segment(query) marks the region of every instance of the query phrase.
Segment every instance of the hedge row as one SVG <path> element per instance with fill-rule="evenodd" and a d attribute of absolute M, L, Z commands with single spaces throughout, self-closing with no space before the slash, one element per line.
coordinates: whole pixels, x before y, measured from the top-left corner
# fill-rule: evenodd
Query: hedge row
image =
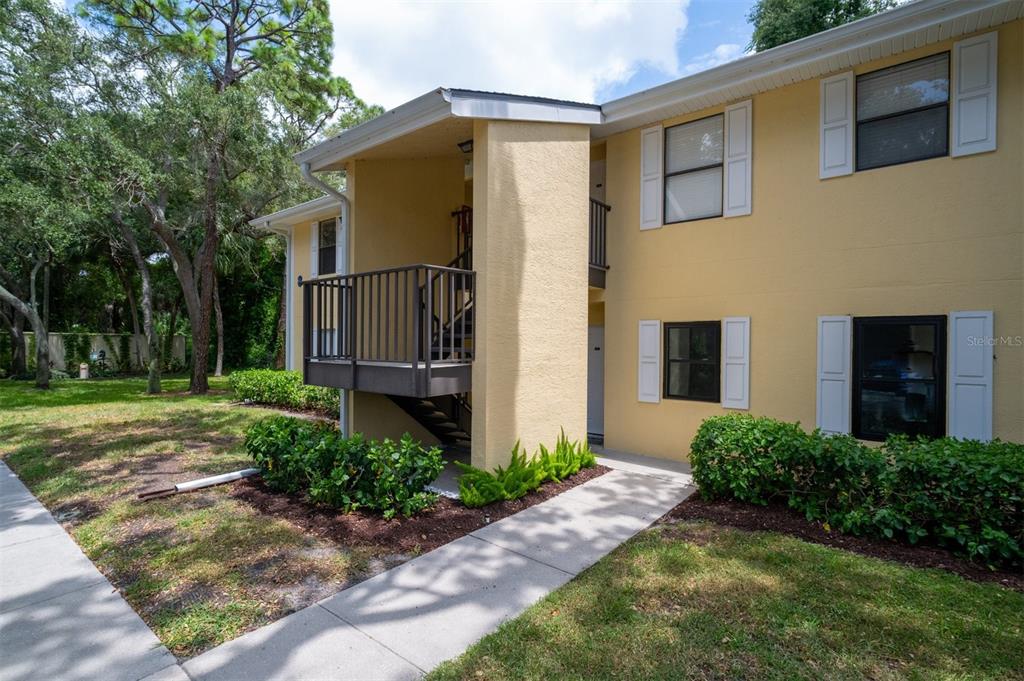
<path fill-rule="evenodd" d="M 1019 566 L 1024 564 L 1024 445 L 996 441 L 983 442 L 945 438 L 929 440 L 893 436 L 880 447 L 871 447 L 847 435 L 827 436 L 817 431 L 807 433 L 798 425 L 771 419 L 732 414 L 705 419 L 691 445 L 691 462 L 695 480 L 705 498 L 731 498 L 760 505 L 782 500 L 811 519 L 826 522 L 830 527 L 849 534 L 901 539 L 912 544 L 924 542 L 939 545 L 994 566 Z"/>
<path fill-rule="evenodd" d="M 243 401 L 292 409 L 313 411 L 328 415 L 338 415 L 340 406 L 339 390 L 303 384 L 301 372 L 264 369 L 253 369 L 232 372 L 229 377 L 229 383 L 237 398 Z"/>
<path fill-rule="evenodd" d="M 253 424 L 247 432 L 245 443 L 247 451 L 260 469 L 264 480 L 272 489 L 290 494 L 307 494 L 311 501 L 331 506 L 347 512 L 362 509 L 380 512 L 388 519 L 400 514 L 410 516 L 430 506 L 437 497 L 424 489 L 439 476 L 444 464 L 439 448 L 425 449 L 407 434 L 399 442 L 366 440 L 359 434 L 345 439 L 333 424 L 283 416 L 273 416 Z"/>

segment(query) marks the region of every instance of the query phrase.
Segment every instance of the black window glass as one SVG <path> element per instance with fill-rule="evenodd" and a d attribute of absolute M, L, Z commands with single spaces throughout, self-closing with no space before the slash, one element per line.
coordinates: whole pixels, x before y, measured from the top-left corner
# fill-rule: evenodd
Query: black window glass
<path fill-rule="evenodd" d="M 945 433 L 944 413 L 945 317 L 903 317 L 899 318 L 858 318 L 854 320 L 854 435 L 866 439 L 884 439 L 888 434 L 899 433 L 937 437 Z"/>
<path fill-rule="evenodd" d="M 336 264 L 336 250 L 337 243 L 336 222 L 333 218 L 329 220 L 321 221 L 318 226 L 319 235 L 318 254 L 318 274 L 321 276 L 328 274 L 332 274 L 337 271 Z"/>
<path fill-rule="evenodd" d="M 665 323 L 665 366 L 664 393 L 667 398 L 718 401 L 720 392 L 719 364 L 720 342 L 720 322 L 698 322 L 694 323 Z"/>
<path fill-rule="evenodd" d="M 858 76 L 857 81 L 857 169 L 861 170 L 947 155 L 948 151 L 949 85 L 949 53 L 944 53 Z"/>

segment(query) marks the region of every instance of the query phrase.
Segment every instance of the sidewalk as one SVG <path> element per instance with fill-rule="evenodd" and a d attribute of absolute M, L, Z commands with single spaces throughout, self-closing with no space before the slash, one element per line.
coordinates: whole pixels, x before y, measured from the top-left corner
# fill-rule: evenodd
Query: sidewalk
<path fill-rule="evenodd" d="M 460 655 L 466 648 L 578 574 L 686 498 L 694 489 L 685 468 L 604 451 L 600 462 L 616 470 L 491 525 L 339 593 L 323 601 L 209 651 L 182 665 L 193 681 L 255 681 L 263 679 L 310 681 L 334 679 L 416 679 L 443 661 Z"/>
<path fill-rule="evenodd" d="M 0 681 L 69 681 L 102 679 L 106 681 L 187 681 L 186 676 L 149 628 L 86 557 L 70 537 L 4 463 L 0 462 Z"/>

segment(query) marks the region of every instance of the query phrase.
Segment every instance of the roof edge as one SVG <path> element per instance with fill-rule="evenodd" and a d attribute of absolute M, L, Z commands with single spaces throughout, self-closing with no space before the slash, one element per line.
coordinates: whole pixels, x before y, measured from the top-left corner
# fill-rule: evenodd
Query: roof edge
<path fill-rule="evenodd" d="M 892 9 L 767 50 L 746 56 L 731 62 L 602 104 L 605 120 L 600 131 L 602 136 L 633 127 L 629 121 L 653 114 L 661 109 L 714 94 L 722 90 L 798 68 L 806 64 L 840 56 L 881 41 L 928 28 L 945 21 L 952 21 L 984 11 L 993 11 L 1001 5 L 1010 8 L 1019 3 L 1009 0 L 917 0 Z"/>

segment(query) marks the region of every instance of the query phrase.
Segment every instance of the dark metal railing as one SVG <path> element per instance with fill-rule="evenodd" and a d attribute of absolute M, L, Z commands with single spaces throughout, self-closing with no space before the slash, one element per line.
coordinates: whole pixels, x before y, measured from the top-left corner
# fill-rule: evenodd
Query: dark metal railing
<path fill-rule="evenodd" d="M 605 269 L 608 269 L 606 244 L 607 238 L 607 217 L 612 207 L 591 197 L 589 213 L 589 265 Z"/>
<path fill-rule="evenodd" d="M 429 370 L 432 363 L 471 363 L 473 358 L 472 322 L 467 312 L 472 309 L 475 287 L 475 273 L 469 270 L 433 265 L 420 264 L 345 275 L 332 275 L 298 282 L 303 290 L 304 320 L 303 347 L 306 360 L 333 360 L 409 364 Z"/>

